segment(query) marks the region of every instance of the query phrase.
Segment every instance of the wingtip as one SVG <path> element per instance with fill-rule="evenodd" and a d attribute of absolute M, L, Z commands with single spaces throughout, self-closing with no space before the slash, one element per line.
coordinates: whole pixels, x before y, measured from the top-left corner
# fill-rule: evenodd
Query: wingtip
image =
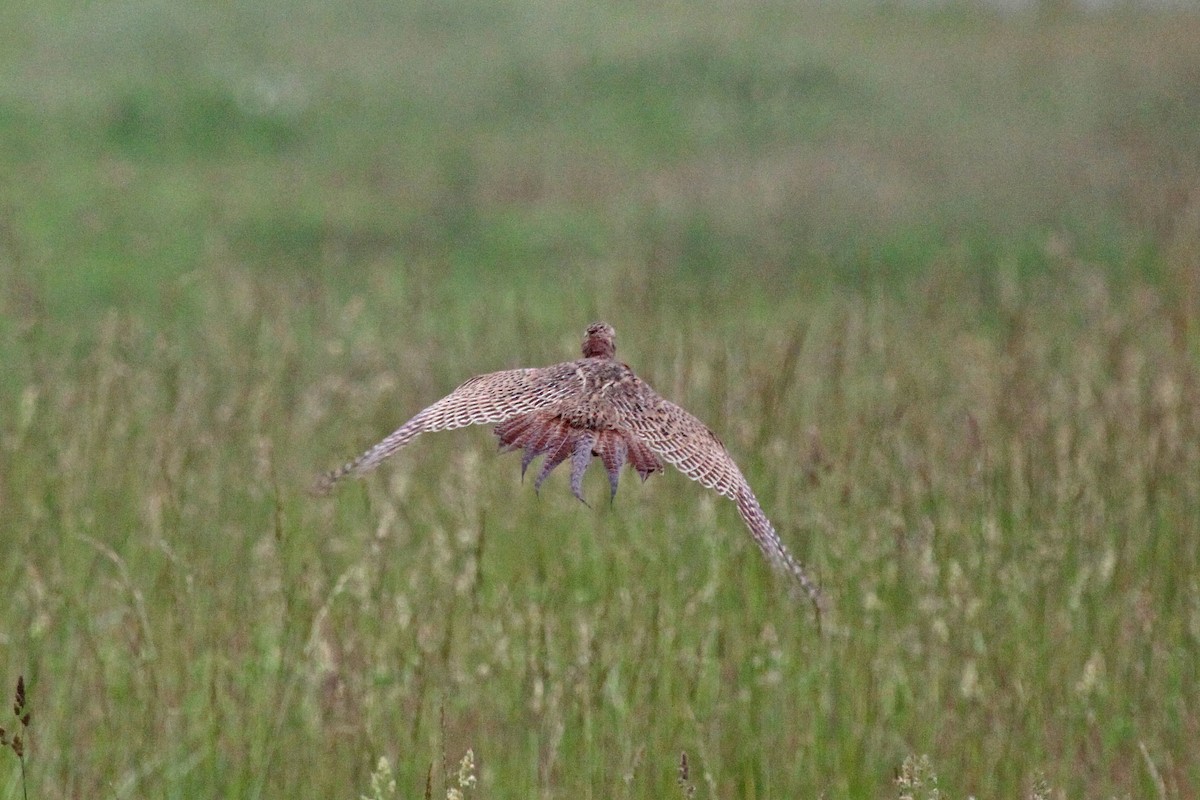
<path fill-rule="evenodd" d="M 822 632 L 827 628 L 827 624 L 831 617 L 832 609 L 827 595 L 806 576 L 803 580 L 796 580 L 797 576 L 792 574 L 791 594 L 796 603 L 808 602 L 812 607 L 818 632 Z"/>

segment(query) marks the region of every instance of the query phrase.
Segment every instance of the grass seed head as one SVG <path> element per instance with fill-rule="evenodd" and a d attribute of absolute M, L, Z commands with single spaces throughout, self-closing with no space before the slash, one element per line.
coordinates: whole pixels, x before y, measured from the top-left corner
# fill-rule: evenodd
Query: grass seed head
<path fill-rule="evenodd" d="M 695 793 L 695 786 L 690 780 L 690 770 L 689 763 L 686 751 L 681 751 L 678 772 L 678 785 L 684 797 L 689 799 L 693 797 Z"/>
<path fill-rule="evenodd" d="M 26 708 L 26 695 L 23 675 L 19 675 L 14 698 L 14 713 L 18 718 L 22 718 L 23 724 L 29 724 L 23 720 L 27 715 Z"/>
<path fill-rule="evenodd" d="M 910 755 L 905 758 L 901 766 L 895 781 L 899 791 L 899 800 L 940 800 L 941 794 L 938 784 L 938 777 L 928 755 L 917 757 Z"/>
<path fill-rule="evenodd" d="M 464 789 L 473 788 L 477 781 L 475 773 L 475 763 L 473 749 L 468 749 L 460 762 L 457 779 L 459 786 Z"/>
<path fill-rule="evenodd" d="M 386 800 L 396 795 L 396 781 L 389 762 L 385 756 L 380 756 L 375 769 L 370 776 L 371 796 L 360 795 L 360 800 Z"/>

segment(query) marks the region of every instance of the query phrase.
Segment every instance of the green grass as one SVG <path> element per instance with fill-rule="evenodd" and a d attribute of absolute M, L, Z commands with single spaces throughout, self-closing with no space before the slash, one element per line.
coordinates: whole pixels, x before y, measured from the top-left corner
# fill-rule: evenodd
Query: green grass
<path fill-rule="evenodd" d="M 663 798 L 1110 797 L 1192 797 L 1200 781 L 1200 409 L 1199 20 L 1162 14 L 992 16 L 977 10 L 912 13 L 888 6 L 850 12 L 790 4 L 609 6 L 460 2 L 428 7 L 372 2 L 287 8 L 249 1 L 218 11 L 149 3 L 18 4 L 0 37 L 0 588 L 0 694 L 24 674 L 33 715 L 24 742 L 30 797 L 338 797 L 399 796 Z M 834 611 L 821 632 L 770 572 L 731 505 L 672 472 L 641 484 L 628 472 L 612 505 L 600 469 L 587 476 L 592 509 L 575 502 L 557 473 L 537 496 L 484 429 L 423 437 L 369 478 L 320 501 L 303 493 L 314 474 L 352 456 L 474 372 L 574 358 L 584 325 L 600 317 L 616 325 L 620 357 L 722 435 L 784 538 L 821 581 Z M 0 751 L 0 798 L 21 796 L 21 764 Z"/>

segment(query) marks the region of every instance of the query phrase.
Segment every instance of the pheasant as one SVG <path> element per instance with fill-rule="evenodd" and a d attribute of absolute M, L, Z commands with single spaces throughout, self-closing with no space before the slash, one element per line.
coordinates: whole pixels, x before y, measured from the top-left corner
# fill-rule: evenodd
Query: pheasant
<path fill-rule="evenodd" d="M 784 544 L 766 516 L 744 476 L 718 437 L 692 414 L 658 394 L 627 365 L 616 360 L 615 331 L 611 325 L 600 321 L 586 328 L 580 359 L 540 368 L 523 368 L 477 375 L 420 412 L 359 457 L 319 477 L 310 491 L 324 496 L 343 478 L 366 474 L 422 433 L 493 423 L 502 453 L 522 449 L 522 476 L 536 457 L 545 456 L 534 482 L 535 491 L 558 465 L 571 461 L 570 491 L 583 503 L 582 478 L 593 457 L 601 461 L 608 475 L 611 498 L 616 496 L 620 469 L 626 462 L 644 479 L 664 469 L 663 460 L 673 465 L 687 477 L 733 500 L 752 537 L 773 565 L 794 580 L 821 614 L 822 593 Z"/>

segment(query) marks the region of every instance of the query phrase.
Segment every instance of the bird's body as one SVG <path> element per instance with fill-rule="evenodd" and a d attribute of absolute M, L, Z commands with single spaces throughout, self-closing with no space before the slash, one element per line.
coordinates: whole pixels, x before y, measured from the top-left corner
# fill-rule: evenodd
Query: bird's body
<path fill-rule="evenodd" d="M 615 356 L 615 331 L 607 323 L 595 323 L 587 329 L 582 347 L 583 358 L 542 368 L 515 369 L 475 376 L 421 412 L 356 459 L 320 477 L 312 490 L 325 495 L 340 478 L 365 474 L 421 433 L 495 422 L 502 451 L 523 450 L 522 472 L 539 456 L 545 456 L 534 484 L 536 489 L 559 463 L 571 461 L 571 491 L 582 501 L 582 478 L 593 457 L 601 461 L 607 472 L 612 496 L 616 493 L 620 468 L 628 462 L 644 480 L 662 469 L 665 460 L 687 476 L 733 500 L 752 535 L 769 559 L 798 583 L 820 610 L 820 592 L 777 535 L 735 462 L 715 434 L 690 413 L 658 394 Z"/>

